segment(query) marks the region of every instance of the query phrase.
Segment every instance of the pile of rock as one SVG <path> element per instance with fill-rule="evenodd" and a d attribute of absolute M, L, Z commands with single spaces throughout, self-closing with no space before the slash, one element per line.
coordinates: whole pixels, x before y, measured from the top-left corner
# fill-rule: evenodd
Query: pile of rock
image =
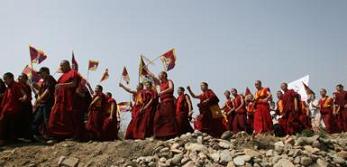
<path fill-rule="evenodd" d="M 240 166 L 250 166 L 261 167 L 273 166 L 277 167 L 306 166 L 320 167 L 333 166 L 347 166 L 347 139 L 342 138 L 336 139 L 328 138 L 324 138 L 317 135 L 309 137 L 298 137 L 276 138 L 270 135 L 265 135 L 256 137 L 250 136 L 245 133 L 241 133 L 233 135 L 229 132 L 224 133 L 220 139 L 213 138 L 207 134 L 196 131 L 193 133 L 188 133 L 176 138 L 166 141 L 159 141 L 153 151 L 153 156 L 140 157 L 132 160 L 133 164 L 128 164 L 128 166 L 148 166 L 153 167 L 157 166 L 162 167 L 176 166 L 191 167 L 212 167 L 225 166 L 229 167 Z"/>

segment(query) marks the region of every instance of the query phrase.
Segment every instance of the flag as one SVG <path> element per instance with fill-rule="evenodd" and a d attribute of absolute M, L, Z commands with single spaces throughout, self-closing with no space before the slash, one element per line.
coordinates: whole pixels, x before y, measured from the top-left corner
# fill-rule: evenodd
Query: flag
<path fill-rule="evenodd" d="M 131 110 L 131 102 L 121 102 L 117 104 L 118 106 L 118 110 L 121 112 L 126 112 Z"/>
<path fill-rule="evenodd" d="M 288 85 L 288 89 L 292 89 L 296 92 L 301 96 L 301 100 L 304 101 L 306 101 L 308 96 L 307 96 L 305 88 L 303 84 L 301 83 L 305 83 L 307 86 L 309 82 L 309 75 L 306 76 L 301 78 L 295 81 L 289 83 Z"/>
<path fill-rule="evenodd" d="M 139 76 L 147 76 L 149 74 L 147 66 L 144 61 L 142 55 L 140 59 L 139 72 Z"/>
<path fill-rule="evenodd" d="M 246 86 L 245 95 L 246 96 L 252 94 L 249 88 L 247 87 Z"/>
<path fill-rule="evenodd" d="M 150 65 L 155 65 L 154 61 L 152 61 L 145 56 L 143 55 L 140 56 L 143 58 L 144 62 L 146 62 L 148 66 L 149 65 L 152 64 Z"/>
<path fill-rule="evenodd" d="M 172 49 L 168 51 L 167 52 L 160 56 L 160 58 L 164 66 L 164 70 L 167 71 L 168 71 L 174 68 L 175 66 L 176 58 L 175 49 Z"/>
<path fill-rule="evenodd" d="M 304 89 L 305 89 L 307 95 L 310 95 L 315 93 L 311 90 L 313 89 L 310 89 L 308 85 L 307 85 L 303 82 L 301 83 L 304 85 Z"/>
<path fill-rule="evenodd" d="M 78 64 L 75 58 L 74 53 L 72 50 L 72 58 L 71 62 L 72 66 L 72 69 L 78 71 Z"/>
<path fill-rule="evenodd" d="M 42 62 L 46 59 L 47 59 L 47 55 L 41 50 L 37 49 L 32 46 L 29 46 L 30 53 L 31 63 L 35 63 L 40 64 Z"/>
<path fill-rule="evenodd" d="M 129 74 L 125 66 L 123 69 L 122 75 L 122 79 L 128 84 L 129 84 L 130 80 Z"/>
<path fill-rule="evenodd" d="M 102 78 L 101 78 L 100 82 L 102 82 L 108 79 L 109 77 L 108 69 L 106 68 L 104 73 L 103 74 Z"/>
<path fill-rule="evenodd" d="M 38 83 L 41 79 L 41 78 L 37 71 L 33 70 L 28 64 L 23 70 L 22 73 L 26 74 L 28 76 L 29 80 L 30 80 L 35 83 Z"/>
<path fill-rule="evenodd" d="M 99 64 L 99 62 L 94 60 L 89 60 L 88 70 L 92 71 L 96 71 L 97 68 Z"/>

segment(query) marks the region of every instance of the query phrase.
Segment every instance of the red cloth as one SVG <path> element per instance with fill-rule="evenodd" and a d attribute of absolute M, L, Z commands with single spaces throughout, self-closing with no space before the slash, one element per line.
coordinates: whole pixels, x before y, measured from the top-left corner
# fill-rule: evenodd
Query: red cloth
<path fill-rule="evenodd" d="M 137 91 L 137 92 L 133 97 L 133 98 L 135 102 L 134 106 L 132 106 L 131 113 L 131 120 L 128 125 L 125 136 L 125 139 L 134 139 L 134 133 L 133 135 L 134 129 L 134 128 L 136 120 L 137 114 L 140 110 L 143 105 L 142 96 L 142 91 Z"/>
<path fill-rule="evenodd" d="M 204 132 L 214 137 L 220 138 L 221 134 L 225 131 L 225 129 L 223 125 L 223 118 L 213 118 L 212 115 L 210 108 L 213 104 L 214 105 L 218 104 L 219 100 L 215 94 L 212 90 L 208 90 L 204 92 L 198 97 L 200 98 L 200 102 L 198 105 L 200 112 L 199 116 L 196 118 L 196 122 L 194 123 L 195 129 L 200 130 L 198 131 Z M 203 102 L 208 99 L 209 99 L 207 103 L 203 103 Z"/>
<path fill-rule="evenodd" d="M 299 103 L 300 103 L 298 99 L 298 95 L 294 90 L 290 89 L 285 92 L 284 93 L 281 100 L 283 105 L 282 118 L 279 119 L 279 123 L 282 128 L 286 134 L 292 135 L 300 131 L 301 127 L 299 119 L 299 111 L 295 111 L 295 107 L 294 100 L 296 99 L 298 100 L 298 105 L 300 105 Z"/>
<path fill-rule="evenodd" d="M 95 102 L 95 104 L 89 108 L 88 120 L 86 124 L 86 128 L 88 132 L 90 132 L 92 138 L 94 139 L 101 140 L 103 122 L 105 117 L 106 99 L 104 94 L 103 93 L 99 93 L 96 95 L 94 95 L 93 100 L 94 100 L 97 98 L 99 98 L 99 100 Z"/>
<path fill-rule="evenodd" d="M 247 113 L 247 130 L 249 133 L 253 132 L 254 128 L 253 129 L 254 119 L 254 113 L 255 107 L 254 109 L 254 104 L 255 103 L 251 102 L 249 103 L 248 103 L 246 107 Z"/>
<path fill-rule="evenodd" d="M 187 95 L 181 95 L 177 98 L 176 105 L 176 117 L 177 127 L 179 131 L 179 134 L 183 134 L 189 132 L 193 132 L 193 129 L 191 125 L 188 117 L 189 111 L 189 105 L 186 100 L 186 96 L 189 96 Z"/>
<path fill-rule="evenodd" d="M 312 127 L 311 120 L 308 115 L 308 107 L 306 103 L 307 102 L 302 101 L 300 102 L 299 103 L 299 111 L 300 109 L 299 116 L 299 122 L 300 122 L 303 129 L 311 129 Z"/>
<path fill-rule="evenodd" d="M 243 97 L 239 95 L 237 95 L 233 100 L 233 104 L 235 108 L 236 109 L 240 107 L 241 106 L 240 110 L 236 111 L 235 110 L 235 115 L 233 120 L 232 123 L 232 129 L 233 133 L 237 133 L 241 131 L 245 131 L 246 129 L 246 118 L 247 118 L 245 105 L 243 104 L 242 103 Z"/>
<path fill-rule="evenodd" d="M 17 126 L 17 133 L 18 137 L 29 138 L 33 137 L 32 136 L 32 128 L 31 130 L 33 115 L 32 117 L 33 110 L 31 101 L 32 99 L 31 88 L 28 84 L 20 83 L 19 84 L 21 88 L 25 93 L 27 97 L 27 100 L 24 102 L 22 102 L 22 110 L 18 113 Z"/>
<path fill-rule="evenodd" d="M 117 103 L 113 98 L 109 98 L 107 101 L 107 111 L 105 115 L 105 117 L 103 121 L 102 132 L 102 140 L 106 141 L 110 141 L 114 140 L 118 138 L 117 117 Z M 111 106 L 114 105 L 113 116 L 114 117 L 110 118 Z"/>
<path fill-rule="evenodd" d="M 176 125 L 176 119 L 175 113 L 176 109 L 174 101 L 173 90 L 160 95 L 160 103 L 158 107 L 158 109 L 155 113 L 154 120 L 154 136 L 157 138 L 166 138 L 175 137 L 178 133 L 178 131 Z M 169 82 L 173 82 L 171 80 L 169 81 L 165 81 L 161 82 L 160 87 L 160 91 L 163 91 L 169 88 Z"/>
<path fill-rule="evenodd" d="M 4 140 L 13 139 L 17 137 L 16 134 L 16 124 L 19 112 L 21 112 L 23 106 L 21 102 L 19 100 L 22 96 L 21 90 L 21 86 L 17 82 L 13 82 L 12 84 L 8 86 L 3 95 L 3 97 L 0 106 L 0 140 Z"/>
<path fill-rule="evenodd" d="M 254 121 L 254 130 L 256 134 L 272 131 L 272 119 L 271 119 L 269 103 L 268 102 L 264 102 L 258 101 L 264 99 L 270 94 L 270 90 L 267 88 L 262 88 L 256 92 L 255 100 L 256 100 L 255 106 Z"/>
<path fill-rule="evenodd" d="M 55 90 L 55 103 L 52 108 L 49 119 L 48 128 L 48 132 L 50 136 L 58 138 L 67 138 L 74 137 L 76 128 L 76 118 L 74 117 L 75 113 L 76 105 L 77 104 L 74 100 L 75 95 L 77 86 L 75 87 L 60 87 Z M 78 86 L 81 79 L 79 74 L 74 70 L 69 71 L 64 73 L 58 80 L 58 84 L 65 83 L 69 83 L 73 81 L 77 81 Z"/>
<path fill-rule="evenodd" d="M 334 92 L 335 99 L 335 103 L 339 108 L 339 112 L 336 116 L 337 120 L 337 124 L 340 131 L 342 131 L 347 132 L 347 108 L 345 106 L 347 103 L 347 91 L 344 91 L 340 92 Z"/>
<path fill-rule="evenodd" d="M 233 103 L 231 99 L 227 99 L 227 101 L 225 103 L 225 107 L 224 111 L 227 115 L 227 124 L 226 129 L 230 130 L 231 132 L 232 130 L 232 125 L 235 114 L 232 110 L 231 112 L 232 106 L 233 108 Z"/>
<path fill-rule="evenodd" d="M 323 97 L 325 98 L 321 98 L 319 102 L 320 106 L 320 109 L 321 117 L 326 127 L 326 131 L 329 133 L 335 133 L 336 131 L 336 126 L 333 115 L 333 99 L 329 97 Z"/>
<path fill-rule="evenodd" d="M 151 101 L 152 99 L 152 104 L 147 107 L 149 108 L 147 108 L 142 111 L 140 110 L 137 114 L 137 115 L 133 121 L 134 121 L 133 130 L 133 136 L 131 136 L 135 139 L 144 139 L 147 137 L 151 137 L 153 134 L 153 113 L 155 112 L 156 108 L 156 102 L 157 96 L 155 91 L 151 90 L 144 90 L 142 91 L 141 92 L 141 96 L 144 105 Z"/>

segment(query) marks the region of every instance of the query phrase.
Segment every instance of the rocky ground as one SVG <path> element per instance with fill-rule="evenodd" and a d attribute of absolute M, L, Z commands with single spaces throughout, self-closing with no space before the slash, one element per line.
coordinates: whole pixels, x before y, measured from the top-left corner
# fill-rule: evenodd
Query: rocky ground
<path fill-rule="evenodd" d="M 240 166 L 248 166 L 263 167 L 270 166 L 281 167 L 304 166 L 320 167 L 333 166 L 347 166 L 347 133 L 328 136 L 320 134 L 319 135 L 311 134 L 303 136 L 294 136 L 283 138 L 279 138 L 269 135 L 262 135 L 254 137 L 243 133 L 239 133 L 234 135 L 229 132 L 224 133 L 221 139 L 215 139 L 203 133 L 197 132 L 193 133 L 188 133 L 174 139 L 166 141 L 159 141 L 151 139 L 135 141 L 93 142 L 82 143 L 70 141 L 66 141 L 51 145 L 29 144 L 19 144 L 2 147 L 0 154 L 0 166 L 66 166 L 70 167 L 99 166 L 127 166 L 131 167 L 140 166 L 166 167 L 170 166 L 199 167 L 214 167 L 225 166 L 229 167 Z"/>

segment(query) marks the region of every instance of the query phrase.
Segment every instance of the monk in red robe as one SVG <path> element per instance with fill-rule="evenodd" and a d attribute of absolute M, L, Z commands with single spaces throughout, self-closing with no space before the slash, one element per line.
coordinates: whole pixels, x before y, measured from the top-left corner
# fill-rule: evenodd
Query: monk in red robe
<path fill-rule="evenodd" d="M 18 116 L 19 120 L 18 121 L 18 136 L 19 138 L 23 138 L 27 140 L 29 139 L 30 141 L 32 138 L 32 128 L 31 130 L 32 123 L 32 119 L 33 119 L 32 115 L 33 111 L 32 112 L 33 107 L 31 102 L 32 98 L 32 90 L 30 86 L 28 84 L 28 76 L 25 74 L 21 74 L 18 78 L 18 82 L 26 94 L 27 98 L 22 104 L 23 107 L 21 111 Z"/>
<path fill-rule="evenodd" d="M 343 85 L 339 84 L 336 87 L 336 92 L 334 92 L 334 101 L 336 113 L 337 122 L 338 128 L 339 128 L 341 132 L 347 132 L 347 91 L 345 91 Z"/>
<path fill-rule="evenodd" d="M 6 90 L 6 86 L 2 79 L 0 79 L 0 103 L 1 103 L 3 96 Z"/>
<path fill-rule="evenodd" d="M 301 125 L 302 130 L 304 129 L 308 130 L 312 129 L 312 125 L 311 120 L 309 116 L 309 112 L 308 105 L 305 101 L 302 101 L 300 95 L 299 96 L 299 122 Z"/>
<path fill-rule="evenodd" d="M 7 86 L 7 88 L 4 93 L 2 99 L 0 106 L 0 145 L 4 145 L 7 141 L 13 140 L 17 138 L 17 128 L 16 124 L 18 119 L 19 114 L 23 108 L 23 103 L 27 100 L 27 96 L 26 94 L 20 85 L 20 84 L 14 81 L 14 77 L 12 73 L 5 73 L 3 77 L 4 81 Z"/>
<path fill-rule="evenodd" d="M 227 130 L 232 131 L 232 125 L 234 117 L 235 116 L 233 103 L 231 99 L 231 95 L 230 91 L 226 90 L 224 93 L 226 100 L 225 104 L 224 105 L 221 109 L 224 110 L 224 114 L 226 115 L 227 120 L 227 124 L 226 129 L 229 129 Z"/>
<path fill-rule="evenodd" d="M 245 96 L 245 100 L 247 113 L 247 133 L 251 134 L 251 132 L 252 134 L 254 129 L 253 127 L 254 121 L 254 117 L 255 107 L 254 98 L 252 94 L 250 94 Z"/>
<path fill-rule="evenodd" d="M 279 123 L 282 128 L 286 134 L 291 135 L 295 134 L 301 130 L 299 118 L 299 104 L 298 95 L 294 90 L 290 89 L 288 89 L 288 87 L 287 83 L 282 83 L 281 86 L 282 91 L 284 92 L 281 99 L 283 104 L 283 107 L 282 116 L 279 120 Z"/>
<path fill-rule="evenodd" d="M 200 86 L 201 86 L 201 91 L 203 92 L 199 95 L 195 95 L 192 91 L 190 87 L 188 85 L 187 89 L 192 97 L 195 98 L 200 99 L 200 103 L 198 105 L 200 113 L 198 117 L 196 118 L 195 129 L 200 130 L 198 131 L 204 132 L 214 137 L 220 138 L 221 134 L 225 132 L 225 129 L 223 125 L 223 116 L 216 113 L 211 113 L 213 112 L 212 110 L 214 106 L 219 107 L 218 104 L 219 100 L 218 98 L 212 90 L 208 88 L 208 84 L 206 82 L 202 82 Z"/>
<path fill-rule="evenodd" d="M 160 88 L 160 92 L 158 93 L 160 101 L 159 106 L 158 104 L 158 109 L 155 113 L 153 127 L 154 125 L 154 137 L 160 139 L 168 139 L 174 137 L 178 135 L 178 130 L 176 124 L 176 113 L 175 98 L 173 94 L 174 92 L 174 84 L 172 80 L 168 79 L 167 73 L 163 71 L 159 74 L 158 78 L 156 77 L 152 74 L 151 75 L 155 82 Z"/>
<path fill-rule="evenodd" d="M 86 124 L 86 128 L 87 130 L 90 134 L 90 138 L 94 140 L 101 140 L 102 136 L 102 129 L 104 121 L 107 101 L 106 96 L 102 93 L 103 89 L 101 85 L 97 85 L 95 89 L 92 101 L 90 104 L 89 109 L 88 120 Z"/>
<path fill-rule="evenodd" d="M 135 139 L 144 139 L 153 135 L 153 114 L 156 110 L 157 106 L 157 94 L 155 90 L 154 90 L 151 82 L 149 81 L 145 81 L 144 88 L 141 92 L 142 105 L 141 105 L 140 109 L 137 114 L 133 121 L 134 121 L 133 132 L 132 137 Z"/>
<path fill-rule="evenodd" d="M 176 118 L 177 126 L 179 131 L 179 135 L 189 132 L 193 132 L 194 131 L 190 123 L 190 122 L 192 118 L 193 111 L 191 99 L 190 99 L 189 95 L 185 94 L 185 90 L 183 87 L 179 87 L 177 92 L 178 94 L 178 96 L 176 102 Z"/>
<path fill-rule="evenodd" d="M 255 86 L 257 90 L 256 94 L 255 95 L 255 107 L 256 109 L 254 115 L 254 128 L 255 134 L 263 133 L 267 132 L 271 132 L 273 128 L 272 127 L 272 119 L 270 114 L 270 110 L 269 101 L 271 101 L 272 97 L 271 93 L 269 88 L 266 88 L 262 87 L 262 84 L 260 80 L 259 80 L 255 82 Z"/>
<path fill-rule="evenodd" d="M 76 120 L 75 115 L 77 102 L 73 100 L 76 94 L 76 90 L 80 82 L 81 78 L 77 71 L 71 69 L 69 61 L 63 60 L 60 65 L 60 69 L 63 73 L 61 77 L 58 79 L 58 83 L 56 84 L 55 97 L 55 102 L 52 108 L 49 119 L 48 130 L 49 135 L 57 139 L 62 139 L 71 138 L 75 136 L 76 126 Z"/>
<path fill-rule="evenodd" d="M 328 96 L 327 97 L 327 93 L 326 89 L 321 89 L 320 91 L 321 97 L 320 101 L 319 99 L 321 117 L 323 121 L 325 126 L 325 130 L 329 133 L 335 133 L 336 131 L 336 127 L 337 127 L 334 119 L 333 118 L 333 99 Z"/>
<path fill-rule="evenodd" d="M 234 109 L 235 115 L 235 116 L 232 123 L 232 130 L 235 134 L 241 131 L 246 131 L 246 117 L 247 119 L 245 104 L 243 96 L 237 93 L 237 90 L 234 88 L 230 90 L 234 98 L 232 101 Z"/>
<path fill-rule="evenodd" d="M 136 90 L 131 90 L 121 83 L 119 83 L 119 86 L 132 95 L 134 103 L 131 109 L 131 119 L 128 125 L 125 136 L 125 139 L 134 139 L 134 128 L 136 120 L 137 114 L 143 106 L 143 101 L 142 97 L 143 85 L 142 83 L 139 83 Z"/>
<path fill-rule="evenodd" d="M 112 141 L 118 138 L 118 132 L 120 124 L 120 115 L 118 111 L 118 108 L 116 100 L 113 97 L 112 99 L 112 94 L 109 92 L 107 92 L 106 95 L 107 102 L 106 107 L 106 111 L 103 123 L 102 132 L 102 140 L 105 141 Z"/>

